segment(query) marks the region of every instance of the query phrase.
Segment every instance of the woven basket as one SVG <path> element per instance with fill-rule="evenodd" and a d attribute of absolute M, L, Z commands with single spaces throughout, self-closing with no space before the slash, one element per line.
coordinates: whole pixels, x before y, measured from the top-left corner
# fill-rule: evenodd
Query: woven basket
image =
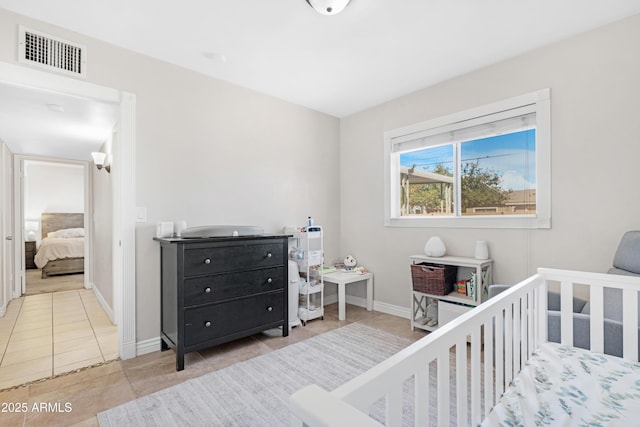
<path fill-rule="evenodd" d="M 457 267 L 455 266 L 430 264 L 428 263 L 411 264 L 413 288 L 414 291 L 440 296 L 449 294 L 453 291 L 457 276 Z"/>

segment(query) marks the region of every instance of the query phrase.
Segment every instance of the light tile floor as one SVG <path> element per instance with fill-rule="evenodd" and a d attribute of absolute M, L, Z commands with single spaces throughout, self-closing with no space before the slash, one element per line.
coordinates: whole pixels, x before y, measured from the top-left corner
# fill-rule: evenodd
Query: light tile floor
<path fill-rule="evenodd" d="M 0 412 L 0 425 L 33 426 L 62 426 L 91 427 L 98 426 L 96 414 L 126 402 L 247 359 L 261 355 L 353 322 L 360 322 L 372 327 L 414 340 L 425 336 L 425 331 L 411 331 L 409 320 L 377 312 L 369 312 L 363 308 L 349 305 L 345 322 L 338 320 L 337 303 L 326 307 L 324 320 L 318 319 L 308 322 L 306 326 L 293 328 L 287 338 L 277 334 L 259 334 L 197 352 L 187 354 L 185 360 L 185 370 L 175 371 L 175 354 L 172 350 L 147 354 L 128 360 L 120 360 L 17 388 L 0 392 L 0 402 L 12 402 L 23 404 L 25 411 Z M 43 411 L 33 410 L 43 404 L 49 404 L 71 409 L 67 411 Z"/>
<path fill-rule="evenodd" d="M 32 295 L 12 300 L 9 305 L 5 316 L 0 319 L 0 390 L 36 380 L 53 376 L 118 358 L 117 339 L 117 329 L 110 321 L 91 290 L 82 289 L 70 291 Z"/>

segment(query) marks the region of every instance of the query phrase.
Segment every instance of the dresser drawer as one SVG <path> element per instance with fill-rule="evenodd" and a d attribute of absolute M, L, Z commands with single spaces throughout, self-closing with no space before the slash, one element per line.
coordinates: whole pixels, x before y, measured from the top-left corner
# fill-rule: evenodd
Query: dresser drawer
<path fill-rule="evenodd" d="M 264 269 L 191 278 L 184 281 L 184 306 L 190 306 L 222 301 L 228 299 L 283 289 L 284 285 L 283 275 L 284 273 L 284 267 L 273 267 Z"/>
<path fill-rule="evenodd" d="M 195 308 L 185 309 L 184 318 L 184 343 L 187 347 L 211 340 L 225 337 L 234 333 L 281 321 L 283 321 L 284 297 L 284 292 L 276 292 L 272 293 L 257 295 L 223 303 L 209 305 Z"/>
<path fill-rule="evenodd" d="M 274 266 L 283 265 L 283 247 L 281 243 L 265 243 L 263 244 L 258 244 L 227 246 L 217 246 L 185 249 L 184 256 L 184 276 L 190 276 L 226 272 L 248 268 L 260 268 Z"/>

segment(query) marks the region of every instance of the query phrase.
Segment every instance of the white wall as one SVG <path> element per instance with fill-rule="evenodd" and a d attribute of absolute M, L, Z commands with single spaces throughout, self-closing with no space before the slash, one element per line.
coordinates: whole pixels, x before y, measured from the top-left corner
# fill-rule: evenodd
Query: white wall
<path fill-rule="evenodd" d="M 93 216 L 93 246 L 92 285 L 103 301 L 108 307 L 108 312 L 112 315 L 114 310 L 113 291 L 112 258 L 113 220 L 112 209 L 113 203 L 112 176 L 105 169 L 99 170 L 92 164 L 90 169 L 92 190 Z M 110 152 L 110 141 L 101 147 L 101 151 Z"/>
<path fill-rule="evenodd" d="M 409 255 L 421 253 L 429 236 L 438 235 L 443 238 L 451 255 L 473 256 L 474 240 L 488 240 L 495 263 L 495 281 L 512 285 L 535 271 L 538 266 L 604 271 L 610 266 L 617 243 L 625 230 L 640 228 L 640 202 L 636 188 L 639 181 L 640 136 L 640 54 L 640 14 L 633 17 L 425 89 L 341 120 L 340 178 L 349 184 L 341 195 L 341 251 L 352 253 L 375 273 L 375 301 L 408 308 L 410 300 Z M 383 227 L 383 132 L 392 129 L 463 110 L 547 87 L 551 89 L 552 129 L 552 228 L 548 230 L 525 230 L 390 228 Z"/>
<path fill-rule="evenodd" d="M 281 232 L 284 225 L 302 225 L 309 214 L 325 227 L 325 252 L 331 260 L 338 253 L 339 225 L 339 126 L 338 119 L 126 50 L 0 9 L 0 61 L 16 63 L 16 36 L 18 23 L 88 46 L 88 82 L 134 93 L 136 97 L 136 205 L 147 208 L 148 222 L 138 224 L 136 240 L 136 280 L 137 338 L 139 342 L 160 337 L 160 282 L 159 245 L 153 240 L 156 222 L 184 220 L 191 226 L 207 224 L 245 224 L 261 226 L 268 232 Z"/>
<path fill-rule="evenodd" d="M 55 163 L 42 161 L 33 161 L 27 160 L 24 164 L 24 216 L 27 221 L 35 221 L 40 222 L 42 212 L 61 213 L 84 213 L 84 170 L 82 165 L 74 164 Z M 41 241 L 41 226 L 36 233 L 37 241 Z"/>

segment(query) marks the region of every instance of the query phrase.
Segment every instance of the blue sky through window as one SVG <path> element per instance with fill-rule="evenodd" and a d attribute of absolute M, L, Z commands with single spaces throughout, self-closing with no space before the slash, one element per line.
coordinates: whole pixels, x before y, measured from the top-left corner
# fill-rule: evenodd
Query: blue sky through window
<path fill-rule="evenodd" d="M 536 188 L 535 148 L 535 129 L 521 131 L 465 142 L 461 146 L 461 156 L 463 162 L 477 162 L 480 167 L 502 176 L 502 188 L 516 190 L 532 189 Z M 400 165 L 410 168 L 415 164 L 417 170 L 433 171 L 438 164 L 446 167 L 451 171 L 453 167 L 453 145 L 447 145 L 427 148 L 400 154 Z"/>

